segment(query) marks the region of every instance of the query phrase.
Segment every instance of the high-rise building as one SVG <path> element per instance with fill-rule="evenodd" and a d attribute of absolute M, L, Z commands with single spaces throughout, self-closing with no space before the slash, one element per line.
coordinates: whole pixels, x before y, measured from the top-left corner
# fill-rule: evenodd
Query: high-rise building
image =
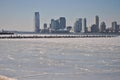
<path fill-rule="evenodd" d="M 76 32 L 77 33 L 82 31 L 82 18 L 78 19 L 74 24 L 74 32 Z"/>
<path fill-rule="evenodd" d="M 51 29 L 54 29 L 55 27 L 55 20 L 53 19 L 51 19 L 51 24 L 50 25 Z"/>
<path fill-rule="evenodd" d="M 61 27 L 59 27 L 60 25 L 59 24 L 59 20 L 57 20 L 51 19 L 51 29 L 53 30 L 57 30 Z"/>
<path fill-rule="evenodd" d="M 59 19 L 57 20 L 55 20 L 55 30 L 61 29 L 60 28 L 60 26 Z"/>
<path fill-rule="evenodd" d="M 100 26 L 100 32 L 106 32 L 106 26 L 105 22 L 102 22 Z"/>
<path fill-rule="evenodd" d="M 66 21 L 65 17 L 60 17 L 59 21 L 60 29 L 65 29 L 66 27 Z"/>
<path fill-rule="evenodd" d="M 47 30 L 47 24 L 45 22 L 43 26 L 45 30 L 46 28 Z"/>
<path fill-rule="evenodd" d="M 38 33 L 40 32 L 40 21 L 39 16 L 39 12 L 35 12 L 35 32 Z"/>
<path fill-rule="evenodd" d="M 99 16 L 96 16 L 95 19 L 95 21 L 97 32 L 99 32 Z"/>
<path fill-rule="evenodd" d="M 84 33 L 88 32 L 87 27 L 87 22 L 86 18 L 84 18 L 83 23 L 83 32 L 86 32 Z"/>
<path fill-rule="evenodd" d="M 97 33 L 98 31 L 98 27 L 97 29 L 96 24 L 93 24 L 91 27 L 91 32 L 93 33 Z"/>
<path fill-rule="evenodd" d="M 119 26 L 118 26 L 116 21 L 114 21 L 113 23 L 112 21 L 112 26 L 113 32 L 119 32 Z"/>
<path fill-rule="evenodd" d="M 60 17 L 60 18 L 56 20 L 52 19 L 51 18 L 51 22 L 50 26 L 51 30 L 55 30 L 56 32 L 56 30 L 65 29 L 66 25 L 66 21 L 65 17 Z"/>

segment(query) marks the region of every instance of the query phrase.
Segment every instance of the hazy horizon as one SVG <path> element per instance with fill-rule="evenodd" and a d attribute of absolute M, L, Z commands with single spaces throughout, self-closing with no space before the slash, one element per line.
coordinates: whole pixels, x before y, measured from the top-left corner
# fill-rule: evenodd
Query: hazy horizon
<path fill-rule="evenodd" d="M 40 14 L 40 18 L 41 28 L 42 28 L 44 23 L 47 23 L 48 25 L 48 27 L 51 20 L 52 19 L 57 19 L 60 17 L 66 17 L 67 22 L 67 26 L 73 26 L 74 23 L 77 18 L 87 18 L 88 25 L 87 25 L 88 27 L 92 25 L 90 24 L 94 24 L 94 19 L 97 14 L 100 18 L 100 22 L 105 21 L 108 27 L 110 27 L 112 21 L 117 21 L 119 25 L 120 23 L 120 9 L 119 11 L 120 5 L 119 6 L 120 0 L 84 0 L 32 0 L 26 1 L 28 0 L 0 0 L 0 30 L 2 29 L 9 30 L 26 31 L 33 31 L 34 29 L 34 12 L 39 12 Z"/>

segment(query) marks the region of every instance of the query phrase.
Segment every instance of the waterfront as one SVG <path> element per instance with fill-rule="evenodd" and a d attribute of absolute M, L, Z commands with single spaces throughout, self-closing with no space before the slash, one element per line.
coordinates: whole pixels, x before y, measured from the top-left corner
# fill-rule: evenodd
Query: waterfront
<path fill-rule="evenodd" d="M 99 33 L 95 34 L 97 33 L 77 33 L 79 34 L 75 33 L 77 34 L 73 33 L 75 34 L 71 33 L 73 34 L 18 34 L 10 35 L 12 34 L 8 35 L 0 35 L 0 39 L 21 39 L 30 38 L 28 39 L 33 38 L 31 39 L 36 38 L 106 38 L 117 37 L 120 35 L 118 34 L 111 34 Z"/>
<path fill-rule="evenodd" d="M 56 38 L 58 39 L 54 38 L 47 39 L 49 38 L 35 39 L 1 39 L 0 42 L 0 75 L 4 75 L 6 76 L 15 78 L 19 80 L 119 80 L 120 78 L 120 37 L 114 37 L 110 38 Z"/>

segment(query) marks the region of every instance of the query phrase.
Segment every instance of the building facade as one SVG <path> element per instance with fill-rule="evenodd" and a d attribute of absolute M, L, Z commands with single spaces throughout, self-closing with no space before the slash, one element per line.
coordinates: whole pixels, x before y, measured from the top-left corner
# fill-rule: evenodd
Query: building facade
<path fill-rule="evenodd" d="M 55 30 L 55 31 L 59 29 L 60 29 L 59 20 L 57 20 L 51 19 L 51 30 Z"/>
<path fill-rule="evenodd" d="M 96 24 L 93 24 L 91 27 L 91 32 L 93 33 L 97 33 L 98 31 L 98 27 L 97 29 Z"/>
<path fill-rule="evenodd" d="M 96 16 L 95 19 L 95 23 L 97 32 L 99 32 L 99 16 Z"/>
<path fill-rule="evenodd" d="M 60 18 L 56 20 L 52 19 L 51 20 L 51 24 L 50 25 L 52 30 L 61 30 L 59 29 L 64 30 L 66 27 L 66 21 L 65 17 L 60 17 Z"/>
<path fill-rule="evenodd" d="M 86 33 L 88 32 L 87 27 L 87 20 L 88 19 L 84 18 L 83 23 L 83 32 Z"/>
<path fill-rule="evenodd" d="M 60 29 L 65 29 L 66 27 L 66 18 L 64 17 L 60 17 L 59 22 Z"/>
<path fill-rule="evenodd" d="M 74 32 L 77 33 L 81 32 L 82 30 L 82 18 L 79 18 L 74 24 Z"/>
<path fill-rule="evenodd" d="M 119 26 L 118 26 L 116 21 L 112 22 L 112 28 L 113 32 L 117 32 L 115 33 L 119 32 Z"/>
<path fill-rule="evenodd" d="M 103 32 L 101 33 L 106 32 L 106 26 L 105 22 L 102 22 L 100 25 L 100 32 Z"/>
<path fill-rule="evenodd" d="M 45 30 L 46 28 L 47 30 L 47 24 L 45 22 L 43 26 Z"/>
<path fill-rule="evenodd" d="M 40 21 L 39 16 L 40 18 L 39 13 L 40 12 L 35 12 L 35 33 L 39 33 L 40 31 Z"/>

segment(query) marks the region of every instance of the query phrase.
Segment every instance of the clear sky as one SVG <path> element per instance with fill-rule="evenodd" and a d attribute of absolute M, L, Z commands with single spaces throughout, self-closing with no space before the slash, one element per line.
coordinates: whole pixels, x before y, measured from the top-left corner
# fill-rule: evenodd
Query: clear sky
<path fill-rule="evenodd" d="M 1 29 L 10 30 L 27 31 L 33 31 L 34 29 L 34 12 L 40 12 L 41 27 L 43 27 L 43 23 L 45 23 L 49 24 L 51 19 L 57 19 L 60 17 L 66 17 L 67 21 L 67 25 L 69 26 L 69 25 L 73 26 L 74 23 L 77 18 L 82 18 L 87 17 L 88 27 L 92 24 L 94 24 L 94 18 L 97 14 L 100 18 L 100 22 L 105 21 L 107 25 L 107 26 L 111 26 L 111 22 L 113 21 L 117 21 L 120 25 L 120 0 L 0 0 L 0 31 Z"/>

